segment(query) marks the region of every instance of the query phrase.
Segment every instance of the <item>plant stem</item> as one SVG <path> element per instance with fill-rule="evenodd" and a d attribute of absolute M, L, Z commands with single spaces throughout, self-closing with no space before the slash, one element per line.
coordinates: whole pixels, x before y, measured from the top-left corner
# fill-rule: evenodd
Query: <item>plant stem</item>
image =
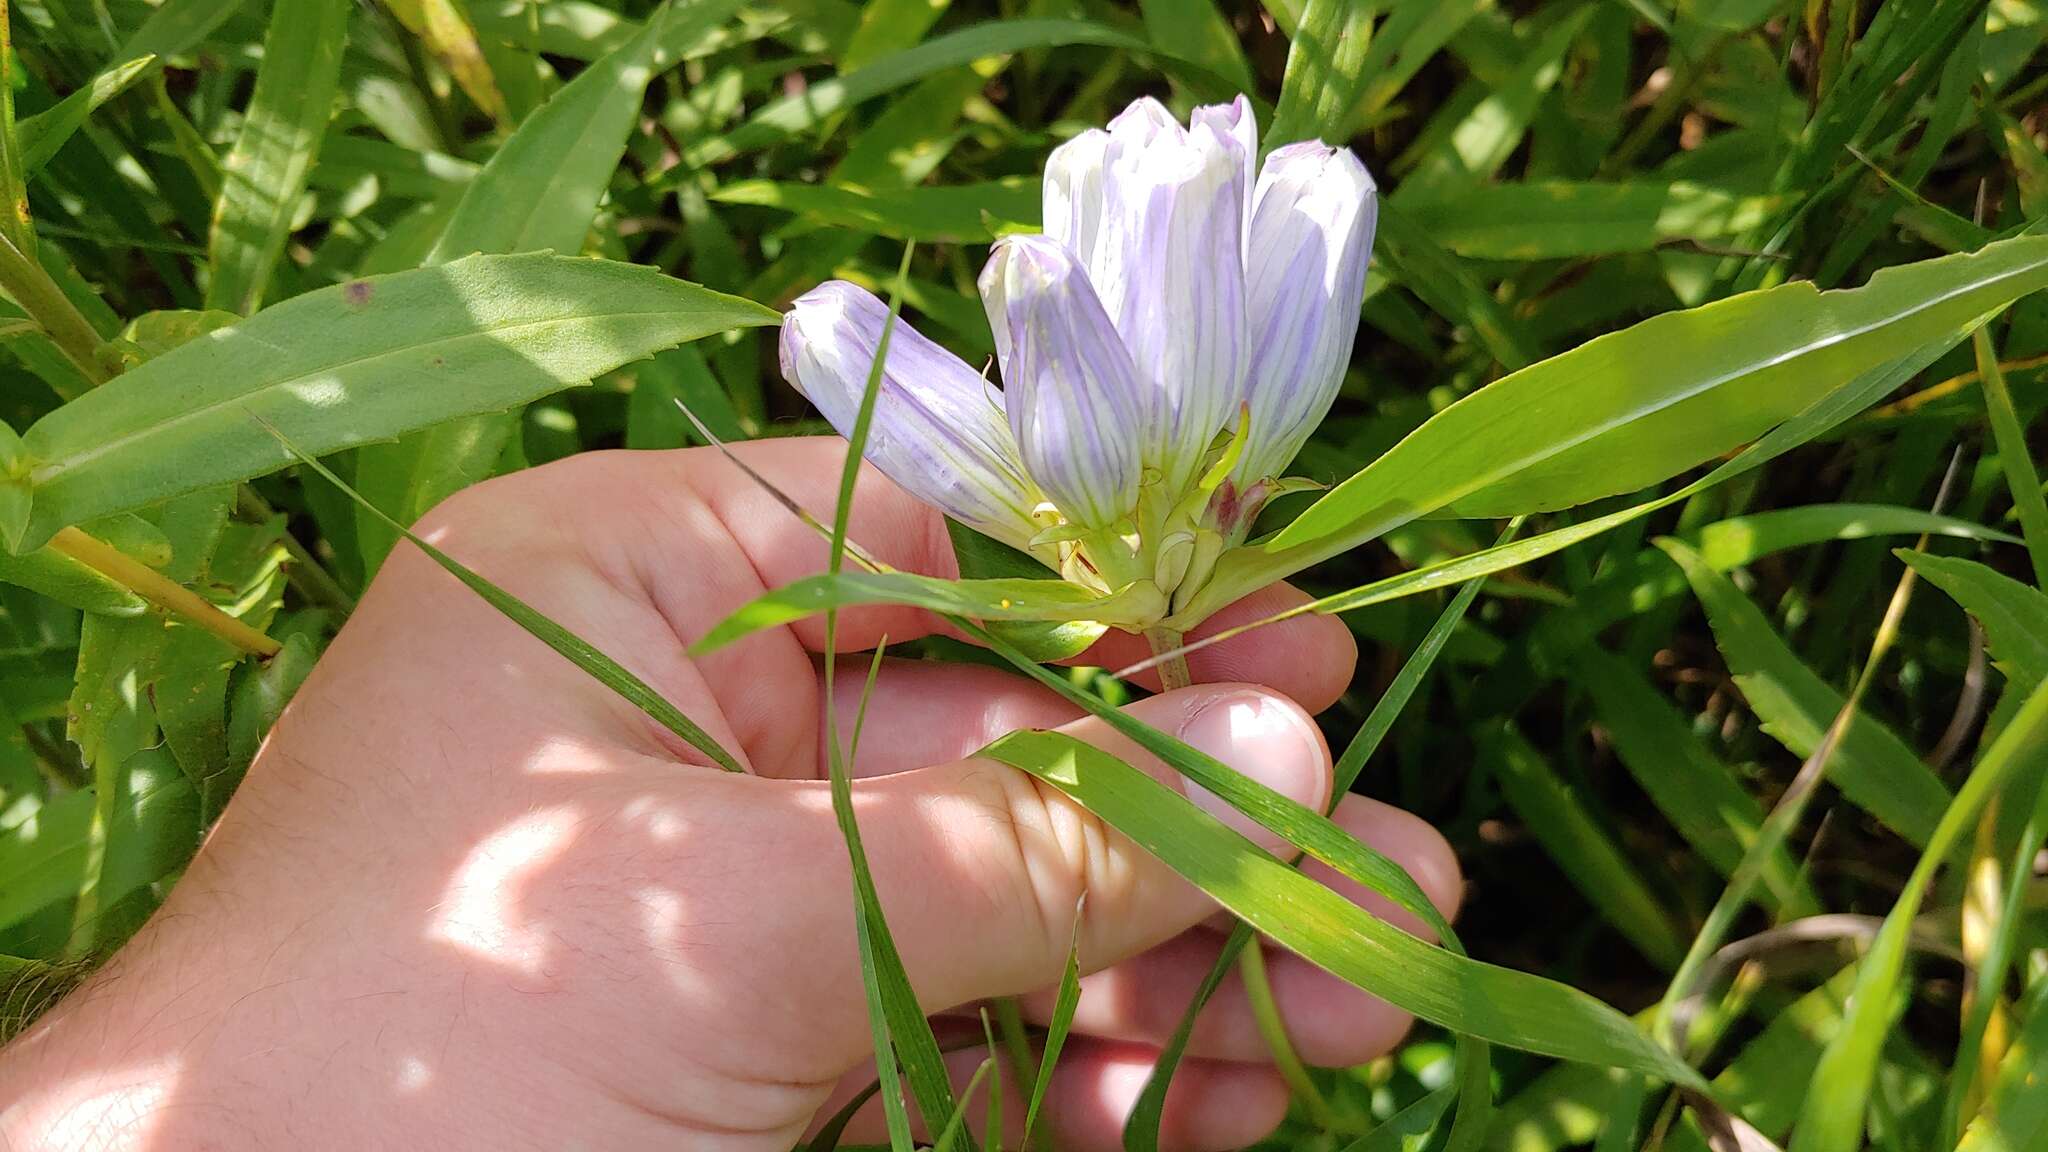
<path fill-rule="evenodd" d="M 33 256 L 24 252 L 10 239 L 0 233 L 0 285 L 46 333 L 57 347 L 93 385 L 106 382 L 110 374 L 99 361 L 97 353 L 103 342 L 96 331 Z"/>
<path fill-rule="evenodd" d="M 1171 691 L 1191 686 L 1194 682 L 1185 656 L 1177 654 L 1164 660 L 1158 667 L 1163 691 Z M 1155 655 L 1162 656 L 1182 647 L 1183 637 L 1179 631 L 1161 627 L 1148 630 L 1145 635 Z"/>
<path fill-rule="evenodd" d="M 1258 1030 L 1272 1052 L 1277 1070 L 1318 1127 L 1330 1128 L 1330 1108 L 1294 1049 L 1269 981 L 1260 941 L 1254 937 L 1238 953 L 1238 966 Z"/>
<path fill-rule="evenodd" d="M 155 606 L 183 617 L 243 651 L 266 657 L 275 654 L 281 647 L 277 641 L 229 615 L 201 597 L 108 544 L 72 526 L 57 533 L 50 542 L 51 548 L 101 573 Z"/>

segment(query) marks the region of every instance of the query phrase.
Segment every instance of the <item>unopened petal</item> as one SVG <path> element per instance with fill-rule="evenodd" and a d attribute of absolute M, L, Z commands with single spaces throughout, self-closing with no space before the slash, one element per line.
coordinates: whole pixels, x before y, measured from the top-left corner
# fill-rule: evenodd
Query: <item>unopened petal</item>
<path fill-rule="evenodd" d="M 1190 129 L 1179 126 L 1155 101 L 1141 100 L 1110 124 L 1100 239 L 1088 262 L 1089 275 L 1146 385 L 1146 464 L 1159 469 L 1172 489 L 1182 488 L 1197 471 L 1210 440 L 1234 414 L 1242 398 L 1248 346 L 1243 254 L 1250 141 L 1254 139 L 1248 105 L 1239 117 L 1211 109 Z"/>
<path fill-rule="evenodd" d="M 1246 394 L 1251 412 L 1250 434 L 1237 476 L 1248 483 L 1278 474 L 1292 459 L 1327 412 L 1339 391 L 1356 335 L 1377 213 L 1376 187 L 1365 166 L 1348 150 L 1312 141 L 1283 146 L 1268 157 L 1258 183 L 1249 241 L 1249 305 L 1252 335 Z"/>
<path fill-rule="evenodd" d="M 1198 106 L 1191 115 L 1191 127 L 1208 126 L 1217 133 L 1232 140 L 1242 161 L 1243 187 L 1249 192 L 1255 188 L 1255 167 L 1258 155 L 1258 134 L 1255 113 L 1247 97 L 1241 94 L 1229 104 Z M 1248 237 L 1253 196 L 1244 196 L 1245 230 Z"/>
<path fill-rule="evenodd" d="M 958 358 L 931 342 L 899 319 L 893 329 L 865 448 L 865 457 L 903 488 L 978 531 L 1022 548 L 1038 530 L 1030 515 L 1039 498 L 1023 471 L 1007 424 L 1001 392 Z M 805 395 L 843 436 L 852 432 L 888 315 L 888 307 L 871 293 L 844 281 L 831 281 L 797 299 L 785 319 L 779 344 L 783 377 Z"/>
<path fill-rule="evenodd" d="M 1129 357 L 1077 258 L 1061 243 L 1044 236 L 1012 236 L 998 244 L 980 280 L 992 327 L 1008 330 L 1002 364 L 1010 426 L 1028 475 L 1070 521 L 1092 528 L 1108 527 L 1135 509 L 1142 472 L 1140 387 Z"/>
<path fill-rule="evenodd" d="M 1054 150 L 1047 161 L 1043 192 L 1043 234 L 1066 245 L 1087 266 L 1099 239 L 1103 194 L 1103 170 L 1112 137 L 1098 128 L 1079 134 Z"/>

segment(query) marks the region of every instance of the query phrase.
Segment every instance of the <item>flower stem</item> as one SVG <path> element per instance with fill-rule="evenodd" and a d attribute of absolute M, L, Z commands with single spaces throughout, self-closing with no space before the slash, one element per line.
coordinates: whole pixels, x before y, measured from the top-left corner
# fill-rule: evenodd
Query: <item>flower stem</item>
<path fill-rule="evenodd" d="M 1195 683 L 1184 655 L 1174 655 L 1160 663 L 1158 668 L 1163 690 L 1170 691 L 1190 686 Z M 1146 631 L 1145 635 L 1155 655 L 1164 655 L 1181 647 L 1184 639 L 1180 632 L 1166 628 L 1154 628 Z"/>
<path fill-rule="evenodd" d="M 244 651 L 266 657 L 280 650 L 279 642 L 226 613 L 188 589 L 98 539 L 74 527 L 61 530 L 51 540 L 50 547 L 109 578 L 154 605 L 181 616 Z"/>
<path fill-rule="evenodd" d="M 0 233 L 0 284 L 93 386 L 102 383 L 110 377 L 107 368 L 100 363 L 97 354 L 102 342 L 95 330 L 31 253 L 25 252 L 4 235 Z"/>

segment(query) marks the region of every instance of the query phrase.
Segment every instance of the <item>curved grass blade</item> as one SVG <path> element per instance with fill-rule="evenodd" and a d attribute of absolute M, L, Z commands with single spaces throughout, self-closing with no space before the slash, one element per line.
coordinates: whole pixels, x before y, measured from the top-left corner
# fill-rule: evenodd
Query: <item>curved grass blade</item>
<path fill-rule="evenodd" d="M 280 257 L 338 93 L 347 21 L 354 6 L 349 0 L 277 0 L 265 38 L 262 62 L 240 133 L 223 166 L 224 181 L 212 222 L 206 307 L 245 314 L 258 310 Z"/>
<path fill-rule="evenodd" d="M 1048 1024 L 1038 1069 L 1032 1083 L 1019 1148 L 1029 1151 L 1032 1147 L 1031 1138 L 1047 1094 L 1058 1059 L 1067 1038 L 1080 994 L 1079 981 L 1078 946 L 1086 896 L 1084 892 L 1076 907 L 1075 922 L 1066 964 L 1056 991 L 1054 1006 Z M 993 1141 L 996 1129 L 992 1126 L 989 1130 Z"/>
<path fill-rule="evenodd" d="M 578 636 L 413 533 L 408 527 L 387 519 L 392 528 L 501 613 L 698 750 L 726 771 L 744 773 L 741 763 L 656 690 Z M 384 515 L 317 459 L 286 438 L 284 433 L 265 421 L 264 426 L 302 466 L 308 467 L 372 514 Z"/>
<path fill-rule="evenodd" d="M 1504 1045 L 1563 1058 L 1629 1068 L 1703 1090 L 1706 1084 L 1691 1068 L 1651 1042 L 1628 1018 L 1582 992 L 1529 974 L 1488 965 L 1423 942 L 1371 915 L 1339 894 L 1309 879 L 1194 805 L 1181 794 L 1098 748 L 1056 731 L 1022 731 L 1000 738 L 979 754 L 1027 772 L 1068 794 L 1264 934 L 1328 971 L 1423 1019 Z"/>
<path fill-rule="evenodd" d="M 2048 684 L 2032 691 L 2008 725 L 1981 758 L 1941 820 L 1863 962 L 1841 1026 L 1825 1050 L 1814 1073 L 1790 1152 L 1851 1152 L 1861 1144 L 1865 1112 L 1890 1018 L 1889 1010 L 1902 978 L 1913 921 L 1935 874 L 1973 826 L 1980 811 L 2014 771 L 2048 752 Z"/>
<path fill-rule="evenodd" d="M 848 771 L 852 748 L 842 750 L 835 716 L 828 710 L 825 725 L 832 804 L 849 856 L 853 876 L 863 973 L 879 1068 L 900 1060 L 927 1131 L 937 1131 L 960 1112 L 940 1047 L 909 982 L 870 873 L 853 806 Z M 829 544 L 827 577 L 839 577 L 847 554 L 847 530 L 864 447 L 901 304 L 901 283 L 907 276 L 913 248 L 905 246 L 889 313 L 869 372 L 843 464 Z M 833 698 L 836 663 L 837 610 L 826 611 L 823 683 L 825 698 Z M 891 1114 L 892 1141 L 897 1137 L 900 1117 Z M 885 1096 L 885 1107 L 901 1107 L 899 1097 Z M 879 671 L 881 654 L 878 649 L 869 677 Z"/>
<path fill-rule="evenodd" d="M 1404 1152 L 1407 1140 L 1427 1133 L 1434 1128 L 1458 1093 L 1457 1086 L 1447 1085 L 1424 1096 L 1395 1113 L 1373 1129 L 1344 1147 L 1342 1152 Z"/>
<path fill-rule="evenodd" d="M 1337 613 L 1496 573 L 1546 556 L 1684 500 L 1758 466 L 1822 434 L 1866 408 L 1926 368 L 1994 314 L 1986 313 L 1829 393 L 1704 476 L 1664 496 L 1556 530 L 1445 561 L 1331 595 L 1253 623 L 1206 637 L 1184 649 L 1190 651 L 1305 612 Z M 1178 614 L 1189 627 L 1246 593 L 1349 549 L 1344 543 L 1307 545 L 1273 554 L 1247 549 L 1225 554 L 1211 583 Z"/>
<path fill-rule="evenodd" d="M 1849 379 L 2048 284 L 2048 237 L 2016 237 L 1971 253 L 1885 269 L 1859 289 L 1820 293 L 1804 282 L 1735 297 L 1641 322 L 1495 382 L 1443 410 L 1382 457 L 1321 498 L 1266 545 L 1272 551 L 1335 538 L 1352 547 L 1419 516 L 1445 508 L 1460 516 L 1490 516 L 1560 508 L 1641 488 L 1743 443 L 1796 415 Z"/>
<path fill-rule="evenodd" d="M 2037 587 L 2048 587 L 2048 498 L 2044 498 L 2041 481 L 2033 462 L 2024 427 L 2018 415 L 1987 329 L 1981 328 L 1973 335 L 1973 346 L 1989 421 L 1998 452 L 2024 533 Z"/>

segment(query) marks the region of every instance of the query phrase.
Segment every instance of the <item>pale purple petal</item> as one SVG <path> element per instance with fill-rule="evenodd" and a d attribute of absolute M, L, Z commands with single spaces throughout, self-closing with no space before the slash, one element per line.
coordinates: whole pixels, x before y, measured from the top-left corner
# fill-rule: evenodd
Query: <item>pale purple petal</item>
<path fill-rule="evenodd" d="M 1237 475 L 1247 483 L 1275 475 L 1288 464 L 1329 409 L 1339 390 L 1356 334 L 1377 213 L 1376 186 L 1363 164 L 1348 150 L 1310 141 L 1280 147 L 1269 156 L 1259 179 L 1249 241 L 1249 299 L 1252 345 L 1247 384 L 1251 411 L 1250 436 Z"/>
<path fill-rule="evenodd" d="M 865 457 L 909 492 L 978 531 L 1022 548 L 1038 530 L 1030 514 L 1040 498 L 1023 471 L 1004 413 L 1002 393 L 966 364 L 899 320 L 893 330 L 866 443 Z M 805 395 L 843 436 L 851 434 L 889 312 L 885 303 L 854 284 L 832 280 L 796 300 L 783 324 L 779 346 L 784 378 Z"/>
<path fill-rule="evenodd" d="M 1135 509 L 1142 470 L 1140 393 L 1131 360 L 1079 263 L 1063 244 L 1043 236 L 1012 236 L 999 243 L 982 275 L 981 288 L 992 326 L 1008 332 L 1002 367 L 1010 425 L 1028 474 L 1069 520 L 1088 527 L 1108 527 Z"/>
<path fill-rule="evenodd" d="M 1247 97 L 1241 94 L 1228 104 L 1206 105 L 1196 107 L 1191 116 L 1191 125 L 1198 127 L 1206 124 L 1219 134 L 1232 138 L 1242 159 L 1243 187 L 1248 190 L 1255 188 L 1255 167 L 1258 155 L 1258 132 L 1255 113 Z M 1252 197 L 1248 194 L 1244 197 L 1245 219 L 1245 235 L 1249 236 Z"/>
<path fill-rule="evenodd" d="M 1140 100 L 1110 124 L 1100 236 L 1088 264 L 1089 277 L 1131 355 L 1145 388 L 1146 465 L 1159 469 L 1171 490 L 1183 489 L 1200 466 L 1202 454 L 1215 434 L 1233 419 L 1243 393 L 1248 344 L 1243 257 L 1250 110 L 1238 121 L 1213 110 L 1191 129 L 1183 129 L 1154 101 Z"/>
<path fill-rule="evenodd" d="M 1102 129 L 1089 129 L 1053 150 L 1047 162 L 1043 191 L 1043 234 L 1065 244 L 1087 266 L 1098 243 L 1103 196 L 1103 167 L 1112 137 Z"/>

